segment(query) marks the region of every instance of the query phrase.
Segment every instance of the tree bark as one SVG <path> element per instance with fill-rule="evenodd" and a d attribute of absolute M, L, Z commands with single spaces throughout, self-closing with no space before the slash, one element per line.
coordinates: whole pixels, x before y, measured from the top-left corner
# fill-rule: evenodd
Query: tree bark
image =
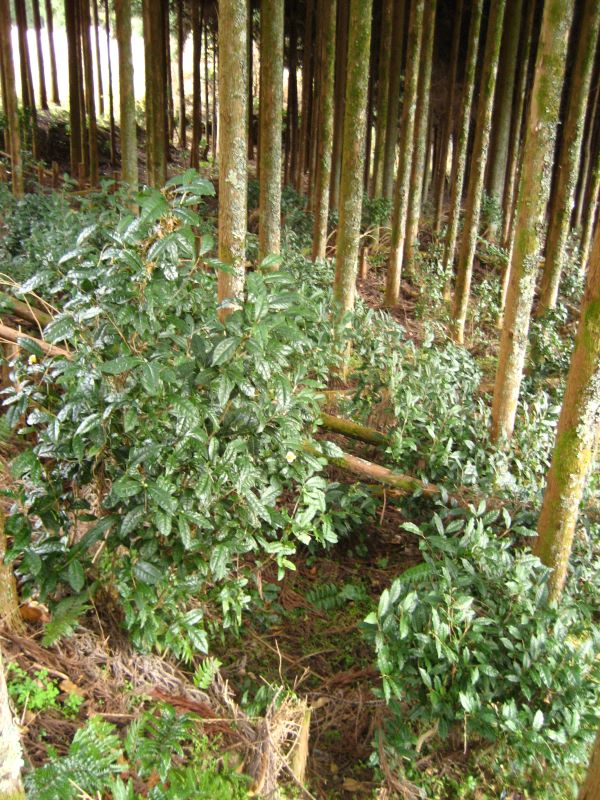
<path fill-rule="evenodd" d="M 6 800 L 26 800 L 21 780 L 21 771 L 24 764 L 18 728 L 12 716 L 5 677 L 2 655 L 0 650 L 0 798 L 6 798 Z"/>
<path fill-rule="evenodd" d="M 83 134 L 81 122 L 82 115 L 80 105 L 80 86 L 82 78 L 81 61 L 81 50 L 78 26 L 78 16 L 77 12 L 78 0 L 65 0 L 65 15 L 68 51 L 69 92 L 70 151 L 71 171 L 72 177 L 77 177 L 79 166 L 83 159 L 83 153 L 82 142 Z"/>
<path fill-rule="evenodd" d="M 98 185 L 99 171 L 97 137 L 97 127 L 94 90 L 94 76 L 90 33 L 91 23 L 89 0 L 80 0 L 83 62 L 84 70 L 85 97 L 88 137 L 89 159 L 89 174 L 90 184 L 93 188 Z"/>
<path fill-rule="evenodd" d="M 314 8 L 316 0 L 306 0 L 306 9 L 303 46 L 301 114 L 298 161 L 298 170 L 296 178 L 296 189 L 300 194 L 304 194 L 304 177 L 307 166 L 307 156 L 311 132 L 310 123 L 312 112 L 311 98 L 312 94 L 314 51 L 313 31 L 314 19 Z"/>
<path fill-rule="evenodd" d="M 157 187 L 164 185 L 167 175 L 168 121 L 168 105 L 166 85 L 166 64 L 164 46 L 164 23 L 163 0 L 143 0 L 142 6 L 144 29 L 146 91 L 147 178 L 150 186 Z"/>
<path fill-rule="evenodd" d="M 372 0 L 351 0 L 350 6 L 346 89 L 345 102 L 341 182 L 340 189 L 340 212 L 334 285 L 333 290 L 336 318 L 340 322 L 346 313 L 354 308 L 363 192 L 363 178 L 370 49 Z"/>
<path fill-rule="evenodd" d="M 192 136 L 190 158 L 190 166 L 197 170 L 200 164 L 199 149 L 202 136 L 202 112 L 201 77 L 202 21 L 203 8 L 200 4 L 200 0 L 193 0 L 192 7 L 193 65 L 193 87 L 192 110 Z"/>
<path fill-rule="evenodd" d="M 185 105 L 185 89 L 183 59 L 183 53 L 185 44 L 183 12 L 184 0 L 178 0 L 177 11 L 177 30 L 178 52 L 178 76 L 179 98 L 179 147 L 185 150 L 187 142 L 186 114 Z"/>
<path fill-rule="evenodd" d="M 463 102 L 458 137 L 454 150 L 453 159 L 453 173 L 451 182 L 452 188 L 448 224 L 444 249 L 444 269 L 449 286 L 453 272 L 454 258 L 459 225 L 468 149 L 472 107 L 476 73 L 478 49 L 482 15 L 483 0 L 475 0 L 471 10 L 471 16 L 468 40 L 468 48 L 465 72 L 463 94 Z"/>
<path fill-rule="evenodd" d="M 329 206 L 329 190 L 331 175 L 331 166 L 333 142 L 334 108 L 335 41 L 336 37 L 336 3 L 326 3 L 322 20 L 323 46 L 322 71 L 318 99 L 320 110 L 319 150 L 317 163 L 312 257 L 324 259 L 326 255 L 327 233 Z"/>
<path fill-rule="evenodd" d="M 453 312 L 454 324 L 454 339 L 460 344 L 464 344 L 464 334 L 474 259 L 478 237 L 481 206 L 492 119 L 492 114 L 505 6 L 505 0 L 495 0 L 491 8 L 487 33 L 479 102 L 472 153 L 466 207 L 458 263 Z"/>
<path fill-rule="evenodd" d="M 591 242 L 596 224 L 597 226 L 598 207 L 600 195 L 600 148 L 597 155 L 590 188 L 588 206 L 583 222 L 580 251 L 580 260 L 581 266 L 585 271 L 589 257 Z"/>
<path fill-rule="evenodd" d="M 97 71 L 98 103 L 99 116 L 104 116 L 104 97 L 101 66 L 100 43 L 100 28 L 98 8 L 98 0 L 93 0 L 93 20 L 95 47 Z"/>
<path fill-rule="evenodd" d="M 589 473 L 593 465 L 595 445 L 600 431 L 600 227 L 595 236 L 580 317 L 579 328 L 568 374 L 553 454 L 537 528 L 538 535 L 533 552 L 553 571 L 549 580 L 550 599 L 555 600 L 563 590 L 581 501 Z"/>
<path fill-rule="evenodd" d="M 386 120 L 384 154 L 382 168 L 382 183 L 381 190 L 383 198 L 392 201 L 394 192 L 394 171 L 396 148 L 398 140 L 398 122 L 399 116 L 402 73 L 402 63 L 404 30 L 405 4 L 404 0 L 395 0 L 393 12 L 393 22 L 389 74 L 388 99 Z"/>
<path fill-rule="evenodd" d="M 119 56 L 119 85 L 120 119 L 121 173 L 121 180 L 131 187 L 132 192 L 137 190 L 138 183 L 137 138 L 134 87 L 134 71 L 131 42 L 131 0 L 115 0 L 116 32 Z"/>
<path fill-rule="evenodd" d="M 60 100 L 58 84 L 56 58 L 54 38 L 53 13 L 52 10 L 52 0 L 45 0 L 45 10 L 46 26 L 49 50 L 51 75 L 51 80 L 52 102 L 60 106 Z"/>
<path fill-rule="evenodd" d="M 580 174 L 578 178 L 577 197 L 572 222 L 573 228 L 579 229 L 581 225 L 584 211 L 586 190 L 588 185 L 588 176 L 590 168 L 593 146 L 594 135 L 597 125 L 598 110 L 600 106 L 600 64 L 597 70 L 597 74 L 596 87 L 594 93 L 594 99 L 588 112 L 583 150 L 584 157 L 581 164 Z"/>
<path fill-rule="evenodd" d="M 578 800 L 600 800 L 600 729 L 599 729 L 592 752 L 586 778 L 580 789 L 578 796 Z"/>
<path fill-rule="evenodd" d="M 394 10 L 394 0 L 383 0 L 381 18 L 376 107 L 375 134 L 375 145 L 373 159 L 373 166 L 372 197 L 380 197 L 382 193 L 383 177 L 383 167 L 385 154 L 386 134 L 388 111 L 390 75 L 390 63 L 392 44 L 392 37 Z"/>
<path fill-rule="evenodd" d="M 279 254 L 281 229 L 281 174 L 283 87 L 283 55 L 284 9 L 282 0 L 261 0 L 260 58 L 260 172 L 259 205 L 260 220 L 259 227 L 259 261 L 271 254 Z"/>
<path fill-rule="evenodd" d="M 113 83 L 112 78 L 112 62 L 110 42 L 110 21 L 108 0 L 104 0 L 105 24 L 105 28 L 107 55 L 108 79 L 109 118 L 110 132 L 111 156 L 111 163 L 114 167 L 116 163 L 116 132 L 114 108 Z"/>
<path fill-rule="evenodd" d="M 537 311 L 540 316 L 556 306 L 564 263 L 581 157 L 581 149 L 589 92 L 600 23 L 600 4 L 595 0 L 586 0 L 577 41 L 575 59 L 568 88 L 566 116 L 562 128 L 562 135 L 556 168 L 557 172 L 551 198 L 545 260 L 540 289 L 540 297 Z"/>
<path fill-rule="evenodd" d="M 3 108 L 7 119 L 9 151 L 11 156 L 12 172 L 12 192 L 17 197 L 22 196 L 24 189 L 18 109 L 15 82 L 15 75 L 12 46 L 10 9 L 8 3 L 0 3 L 0 50 L 1 72 L 3 76 L 2 86 L 3 92 Z"/>
<path fill-rule="evenodd" d="M 289 31 L 289 63 L 287 124 L 288 128 L 289 146 L 289 161 L 286 173 L 286 183 L 291 184 L 297 168 L 298 148 L 298 97 L 297 74 L 297 32 L 295 19 L 292 8 Z"/>
<path fill-rule="evenodd" d="M 414 275 L 415 253 L 418 246 L 418 237 L 423 189 L 426 184 L 427 163 L 429 155 L 429 108 L 436 9 L 436 0 L 426 0 L 426 5 L 423 24 L 424 29 L 418 85 L 418 94 L 414 134 L 413 157 L 411 171 L 407 217 L 405 249 L 403 268 L 408 275 Z"/>
<path fill-rule="evenodd" d="M 253 160 L 255 153 L 254 120 L 254 111 L 253 88 L 254 77 L 253 34 L 253 4 L 252 0 L 248 0 L 248 9 L 247 24 L 248 28 L 247 35 L 247 52 L 248 74 L 248 94 L 247 105 L 248 127 L 248 160 Z"/>
<path fill-rule="evenodd" d="M 27 36 L 28 23 L 25 4 L 24 0 L 15 0 L 15 12 L 18 34 L 20 61 L 21 85 L 21 97 L 24 110 L 31 133 L 31 150 L 33 158 L 37 159 L 38 152 L 37 137 L 37 114 L 30 59 Z"/>
<path fill-rule="evenodd" d="M 210 116 L 209 93 L 209 77 L 208 54 L 208 17 L 206 15 L 204 27 L 204 79 L 205 101 L 205 129 L 207 146 L 205 151 L 208 153 L 210 142 Z"/>
<path fill-rule="evenodd" d="M 527 346 L 531 311 L 537 275 L 552 174 L 557 123 L 559 115 L 569 34 L 573 12 L 573 3 L 569 0 L 548 0 L 545 4 L 523 155 L 523 164 L 516 215 L 515 242 L 511 259 L 510 278 L 504 322 L 501 337 L 492 411 L 491 437 L 493 442 L 509 441 L 513 432 Z"/>
<path fill-rule="evenodd" d="M 338 14 L 336 26 L 336 51 L 335 82 L 334 125 L 330 190 L 330 207 L 332 211 L 339 211 L 340 184 L 342 156 L 344 117 L 345 110 L 344 106 L 346 92 L 348 40 L 348 26 L 349 0 L 338 0 Z"/>
<path fill-rule="evenodd" d="M 224 319 L 243 293 L 245 276 L 245 251 L 247 208 L 247 171 L 246 167 L 247 149 L 247 0 L 221 0 L 219 8 L 219 213 L 218 256 L 220 261 L 231 268 L 232 272 L 218 271 L 218 286 L 219 316 Z"/>
<path fill-rule="evenodd" d="M 39 0 L 32 0 L 32 6 L 38 65 L 38 73 L 39 89 L 40 105 L 43 110 L 48 110 L 43 54 L 42 42 L 40 9 Z"/>
<path fill-rule="evenodd" d="M 434 217 L 433 230 L 436 235 L 440 232 L 444 208 L 445 191 L 448 155 L 451 137 L 454 127 L 454 108 L 456 101 L 458 58 L 461 39 L 461 34 L 463 11 L 463 0 L 459 0 L 454 16 L 449 84 L 450 90 L 447 110 L 444 119 L 440 142 L 440 152 L 437 161 L 437 167 L 434 171 Z"/>
<path fill-rule="evenodd" d="M 392 219 L 392 228 L 391 249 L 388 266 L 384 304 L 389 308 L 398 302 L 400 290 L 402 265 L 404 255 L 411 171 L 413 158 L 415 118 L 417 101 L 418 77 L 423 35 L 424 0 L 416 0 L 411 6 L 408 40 L 408 48 L 401 130 L 400 160 L 395 190 L 394 209 Z"/>

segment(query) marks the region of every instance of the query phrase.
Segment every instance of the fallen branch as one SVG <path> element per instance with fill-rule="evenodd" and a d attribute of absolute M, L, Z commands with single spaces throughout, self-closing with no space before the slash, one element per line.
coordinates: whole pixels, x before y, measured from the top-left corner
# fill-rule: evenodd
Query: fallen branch
<path fill-rule="evenodd" d="M 374 429 L 352 421 L 341 418 L 322 412 L 320 416 L 320 420 L 319 425 L 327 430 L 345 435 L 346 436 L 366 443 L 378 445 L 388 445 L 390 440 L 388 436 Z"/>
<path fill-rule="evenodd" d="M 4 293 L 0 293 L 0 301 L 6 304 L 11 313 L 23 319 L 36 323 L 42 327 L 48 324 L 52 319 L 51 315 L 11 296 Z"/>
<path fill-rule="evenodd" d="M 0 339 L 14 343 L 18 343 L 19 339 L 26 339 L 31 341 L 43 351 L 46 355 L 55 356 L 65 356 L 67 359 L 71 357 L 70 353 L 64 349 L 24 333 L 8 326 L 0 324 Z"/>

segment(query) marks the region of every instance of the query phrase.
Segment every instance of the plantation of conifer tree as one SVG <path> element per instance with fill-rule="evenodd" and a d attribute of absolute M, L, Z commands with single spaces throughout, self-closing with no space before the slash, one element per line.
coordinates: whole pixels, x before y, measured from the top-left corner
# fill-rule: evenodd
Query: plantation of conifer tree
<path fill-rule="evenodd" d="M 0 800 L 239 800 L 255 797 L 271 800 L 600 800 L 600 4 L 586 0 L 0 0 Z"/>

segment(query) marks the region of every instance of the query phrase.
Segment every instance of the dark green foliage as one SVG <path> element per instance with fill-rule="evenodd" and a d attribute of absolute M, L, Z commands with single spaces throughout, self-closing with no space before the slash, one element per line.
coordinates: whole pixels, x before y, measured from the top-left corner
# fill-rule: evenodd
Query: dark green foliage
<path fill-rule="evenodd" d="M 597 657 L 598 631 L 568 595 L 556 606 L 547 605 L 547 569 L 527 551 L 517 548 L 509 514 L 485 511 L 484 503 L 476 510 L 443 510 L 426 525 L 404 524 L 405 528 L 421 537 L 420 549 L 426 564 L 400 576 L 380 597 L 378 610 L 367 617 L 369 636 L 375 647 L 386 699 L 390 704 L 392 719 L 386 729 L 386 745 L 399 755 L 411 775 L 418 737 L 430 729 L 426 750 L 438 750 L 450 736 L 469 746 L 490 741 L 520 770 L 542 762 L 556 769 L 574 760 L 586 760 L 586 745 L 598 725 L 597 709 L 600 668 Z"/>

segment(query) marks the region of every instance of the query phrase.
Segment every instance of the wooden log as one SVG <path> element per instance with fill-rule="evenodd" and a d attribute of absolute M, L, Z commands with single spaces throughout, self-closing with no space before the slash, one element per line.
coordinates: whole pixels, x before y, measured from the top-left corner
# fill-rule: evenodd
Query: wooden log
<path fill-rule="evenodd" d="M 350 438 L 356 439 L 363 442 L 380 446 L 384 446 L 390 443 L 389 437 L 382 433 L 370 427 L 323 412 L 320 416 L 320 420 L 319 425 L 327 430 L 342 434 Z"/>
<path fill-rule="evenodd" d="M 22 319 L 30 321 L 43 326 L 47 325 L 52 319 L 51 315 L 28 304 L 0 291 L 0 301 L 6 304 L 12 313 Z"/>
<path fill-rule="evenodd" d="M 0 339 L 11 342 L 18 343 L 18 339 L 26 339 L 35 343 L 46 355 L 55 356 L 63 356 L 67 358 L 71 357 L 70 353 L 66 350 L 55 345 L 51 344 L 5 325 L 0 324 Z"/>

